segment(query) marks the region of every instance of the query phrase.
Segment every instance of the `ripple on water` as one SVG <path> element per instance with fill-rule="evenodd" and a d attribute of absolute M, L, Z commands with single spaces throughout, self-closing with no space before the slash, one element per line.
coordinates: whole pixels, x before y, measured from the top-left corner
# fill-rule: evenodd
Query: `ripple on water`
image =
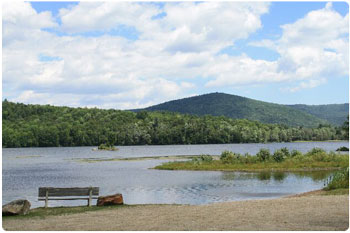
<path fill-rule="evenodd" d="M 93 151 L 88 147 L 66 148 L 31 148 L 3 149 L 3 165 L 2 178 L 4 203 L 21 198 L 26 198 L 31 201 L 33 207 L 43 206 L 37 200 L 38 187 L 48 186 L 59 187 L 73 187 L 96 186 L 100 187 L 100 195 L 110 195 L 118 192 L 123 194 L 125 203 L 132 204 L 164 203 L 191 204 L 205 204 L 214 202 L 240 200 L 268 198 L 273 198 L 322 188 L 324 179 L 328 177 L 330 173 L 317 172 L 311 173 L 285 173 L 281 174 L 273 173 L 216 172 L 202 171 L 163 171 L 148 169 L 168 160 L 115 161 L 109 161 L 94 163 L 85 163 L 73 162 L 73 158 L 113 158 L 170 155 L 180 155 L 199 154 L 205 152 L 211 154 L 220 154 L 224 149 L 242 153 L 248 152 L 252 154 L 261 148 L 269 148 L 271 152 L 276 148 L 285 147 L 306 151 L 314 147 L 320 147 L 329 150 L 334 150 L 341 146 L 347 146 L 347 142 L 338 142 L 336 143 L 291 143 L 206 145 L 174 146 L 121 147 L 119 151 L 102 153 Z M 85 201 L 77 202 L 73 201 L 57 202 L 51 201 L 49 206 L 70 205 L 86 205 Z M 19 159 L 12 159 L 23 154 L 27 157 Z"/>

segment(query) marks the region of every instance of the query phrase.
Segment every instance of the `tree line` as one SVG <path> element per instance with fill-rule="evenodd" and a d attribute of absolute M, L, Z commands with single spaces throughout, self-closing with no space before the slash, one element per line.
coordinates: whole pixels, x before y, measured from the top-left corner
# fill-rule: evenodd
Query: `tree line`
<path fill-rule="evenodd" d="M 284 125 L 268 124 L 242 119 L 232 119 L 227 117 L 206 115 L 202 116 L 165 112 L 137 112 L 91 108 L 81 108 L 59 107 L 47 105 L 28 105 L 20 103 L 13 103 L 6 100 L 2 102 L 3 107 L 2 139 L 3 147 L 35 147 L 78 146 L 97 146 L 103 143 L 113 145 L 155 145 L 178 144 L 202 144 L 235 143 L 278 142 L 287 142 L 300 140 L 313 141 L 348 139 L 348 132 L 342 127 L 335 127 L 328 125 L 320 125 L 316 128 L 290 127 Z"/>

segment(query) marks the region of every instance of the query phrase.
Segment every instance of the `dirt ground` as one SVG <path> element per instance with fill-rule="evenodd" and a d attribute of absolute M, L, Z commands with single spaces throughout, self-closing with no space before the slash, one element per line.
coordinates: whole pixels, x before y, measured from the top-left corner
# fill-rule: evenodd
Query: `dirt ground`
<path fill-rule="evenodd" d="M 135 230 L 154 231 L 161 230 L 184 231 L 188 230 L 195 231 L 205 230 L 209 231 L 262 230 L 311 230 L 315 231 L 322 230 L 339 230 L 343 231 L 349 228 L 349 196 L 345 195 L 337 195 L 325 196 L 314 193 L 309 194 L 270 200 L 263 200 L 241 201 L 203 205 L 189 206 L 191 205 L 148 205 L 87 212 L 83 213 L 55 216 L 50 216 L 43 218 L 26 218 L 18 219 L 12 218 L 3 220 L 3 229 L 20 231 L 31 230 L 53 230 L 57 231 L 66 230 L 86 230 L 105 231 L 110 230 L 117 231 L 126 230 L 131 231 Z"/>

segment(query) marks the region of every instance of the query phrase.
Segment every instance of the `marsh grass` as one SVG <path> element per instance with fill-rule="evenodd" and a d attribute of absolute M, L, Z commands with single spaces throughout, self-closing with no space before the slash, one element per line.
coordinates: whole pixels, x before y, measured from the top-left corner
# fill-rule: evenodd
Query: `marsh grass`
<path fill-rule="evenodd" d="M 349 187 L 349 168 L 345 168 L 335 173 L 330 179 L 325 190 L 344 189 L 348 189 Z"/>
<path fill-rule="evenodd" d="M 337 154 L 333 152 L 328 153 L 319 148 L 315 148 L 304 154 L 298 151 L 289 152 L 287 148 L 283 148 L 276 151 L 272 155 L 267 149 L 262 149 L 254 156 L 247 154 L 242 155 L 238 153 L 228 152 L 230 151 L 224 151 L 221 155 L 219 160 L 209 159 L 207 155 L 202 155 L 197 159 L 193 159 L 190 161 L 177 161 L 165 163 L 155 167 L 155 169 L 170 170 L 209 170 L 232 171 L 304 171 L 327 170 L 337 170 L 348 167 L 349 161 L 349 154 Z"/>

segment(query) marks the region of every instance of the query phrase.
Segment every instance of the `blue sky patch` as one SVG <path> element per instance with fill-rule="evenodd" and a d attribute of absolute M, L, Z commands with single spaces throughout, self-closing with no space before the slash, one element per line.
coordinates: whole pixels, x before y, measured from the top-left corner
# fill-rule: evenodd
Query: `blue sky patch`
<path fill-rule="evenodd" d="M 39 1 L 37 2 L 30 2 L 31 5 L 36 11 L 38 13 L 46 11 L 50 11 L 51 12 L 53 16 L 57 16 L 61 8 L 70 8 L 74 6 L 79 4 L 79 2 L 75 1 L 70 1 L 52 2 L 43 2 Z"/>
<path fill-rule="evenodd" d="M 167 14 L 165 12 L 161 12 L 163 13 L 160 13 L 156 15 L 151 18 L 153 20 L 160 19 L 166 17 Z"/>
<path fill-rule="evenodd" d="M 104 30 L 96 30 L 78 33 L 74 33 L 70 34 L 71 33 L 62 32 L 61 30 L 54 28 L 45 28 L 41 30 L 43 30 L 54 34 L 61 37 L 64 36 L 72 36 L 93 37 L 100 37 L 105 35 L 116 36 L 124 37 L 125 38 L 132 41 L 138 40 L 140 34 L 136 29 L 135 27 L 128 26 L 124 25 L 120 25 L 108 31 Z"/>
<path fill-rule="evenodd" d="M 232 56 L 238 56 L 243 54 L 247 55 L 253 59 L 260 60 L 275 61 L 281 56 L 276 51 L 263 47 L 258 47 L 247 45 L 246 41 L 244 40 L 239 40 L 232 46 L 227 47 L 223 49 L 218 53 L 221 54 L 226 54 Z"/>
<path fill-rule="evenodd" d="M 57 56 L 50 56 L 42 54 L 38 54 L 40 55 L 38 57 L 39 61 L 44 62 L 59 61 L 63 59 Z"/>

